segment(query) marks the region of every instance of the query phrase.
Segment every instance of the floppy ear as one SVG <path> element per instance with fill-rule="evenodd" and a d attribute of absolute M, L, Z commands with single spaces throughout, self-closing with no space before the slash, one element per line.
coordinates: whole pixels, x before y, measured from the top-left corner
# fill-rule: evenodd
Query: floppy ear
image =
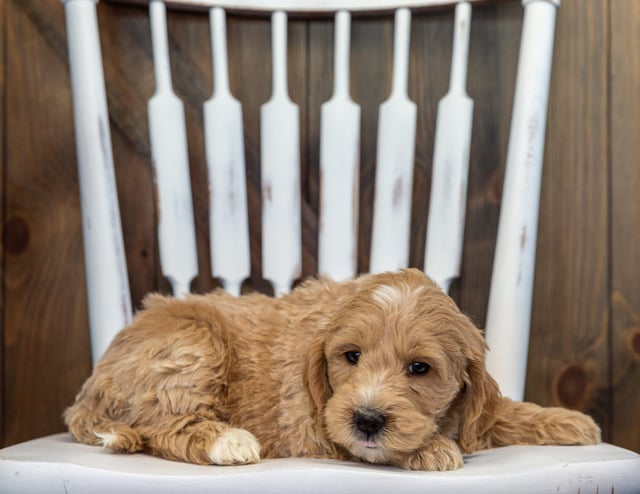
<path fill-rule="evenodd" d="M 498 386 L 494 379 L 487 373 L 485 366 L 485 352 L 488 348 L 479 330 L 471 325 L 471 330 L 467 337 L 469 345 L 466 351 L 467 365 L 464 380 L 464 391 L 459 428 L 459 443 L 463 452 L 471 452 L 490 447 L 490 439 L 487 433 L 495 421 L 495 411 L 501 399 Z"/>
<path fill-rule="evenodd" d="M 327 401 L 332 393 L 328 378 L 328 373 L 327 364 L 324 351 L 325 332 L 321 331 L 312 343 L 310 349 L 310 354 L 303 373 L 303 383 L 310 397 L 315 410 L 316 421 L 319 425 L 322 421 L 322 412 Z"/>

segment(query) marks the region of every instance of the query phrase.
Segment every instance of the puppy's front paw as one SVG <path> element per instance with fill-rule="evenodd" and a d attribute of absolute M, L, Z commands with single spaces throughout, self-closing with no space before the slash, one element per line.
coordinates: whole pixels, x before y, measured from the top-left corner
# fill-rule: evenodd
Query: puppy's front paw
<path fill-rule="evenodd" d="M 452 440 L 443 436 L 435 437 L 427 447 L 407 456 L 400 465 L 403 468 L 413 470 L 436 471 L 442 471 L 455 470 L 463 467 L 463 460 L 461 452 L 456 443 Z"/>
<path fill-rule="evenodd" d="M 550 410 L 556 414 L 546 422 L 542 421 L 545 430 L 550 437 L 549 443 L 554 444 L 581 445 L 598 444 L 601 440 L 601 430 L 591 417 L 578 411 L 561 409 L 562 408 L 551 408 Z"/>
<path fill-rule="evenodd" d="M 231 465 L 255 463 L 260 460 L 260 445 L 257 439 L 249 432 L 243 429 L 235 428 L 230 428 L 218 437 L 209 454 L 212 463 L 219 465 Z"/>
<path fill-rule="evenodd" d="M 581 424 L 580 431 L 578 435 L 580 444 L 597 444 L 601 442 L 601 430 L 600 428 L 591 417 L 587 415 L 583 415 L 581 419 Z"/>

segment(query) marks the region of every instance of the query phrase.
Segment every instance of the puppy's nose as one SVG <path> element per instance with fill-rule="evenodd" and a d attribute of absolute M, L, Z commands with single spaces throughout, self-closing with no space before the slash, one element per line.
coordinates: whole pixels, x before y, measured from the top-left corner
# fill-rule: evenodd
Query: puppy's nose
<path fill-rule="evenodd" d="M 355 411 L 353 418 L 354 423 L 359 430 L 364 433 L 369 435 L 378 433 L 384 426 L 386 422 L 386 418 L 380 411 L 372 409 L 363 409 Z"/>

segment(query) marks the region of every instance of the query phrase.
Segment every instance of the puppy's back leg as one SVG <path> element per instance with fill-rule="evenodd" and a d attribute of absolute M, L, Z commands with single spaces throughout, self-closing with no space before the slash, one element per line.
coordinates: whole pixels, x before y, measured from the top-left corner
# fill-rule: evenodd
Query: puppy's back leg
<path fill-rule="evenodd" d="M 256 462 L 259 458 L 259 443 L 250 433 L 230 427 L 227 399 L 229 370 L 233 366 L 230 336 L 226 329 L 224 317 L 206 297 L 191 297 L 185 300 L 152 296 L 146 300 L 146 310 L 140 312 L 132 324 L 118 334 L 64 417 L 77 440 L 91 444 L 103 444 L 121 452 L 133 452 L 142 449 L 165 458 L 203 464 L 227 464 Z"/>
<path fill-rule="evenodd" d="M 564 445 L 595 444 L 601 441 L 600 430 L 591 417 L 580 412 L 557 407 L 545 408 L 532 403 L 522 402 L 516 402 L 503 398 L 497 408 L 495 422 L 489 432 L 492 446 L 502 446 L 520 444 L 549 444 Z"/>
<path fill-rule="evenodd" d="M 162 346 L 163 357 L 154 359 L 150 364 L 149 381 L 155 383 L 155 390 L 152 409 L 158 415 L 152 420 L 145 420 L 142 430 L 147 449 L 153 454 L 167 458 L 201 464 L 240 464 L 257 462 L 260 457 L 260 446 L 256 438 L 246 430 L 233 428 L 228 424 L 227 382 L 234 355 L 223 318 L 207 304 L 199 304 L 196 299 L 190 301 L 171 301 L 158 310 L 158 325 L 170 322 L 176 337 L 168 339 Z"/>
<path fill-rule="evenodd" d="M 81 401 L 65 411 L 64 417 L 70 431 L 77 440 L 86 444 L 107 447 L 119 453 L 133 453 L 144 449 L 143 439 L 137 431 L 124 422 L 115 421 L 86 407 Z"/>
<path fill-rule="evenodd" d="M 217 420 L 213 414 L 206 413 L 190 415 L 167 417 L 162 418 L 151 427 L 145 429 L 143 433 L 146 437 L 147 449 L 154 455 L 170 459 L 205 465 L 210 464 L 227 465 L 253 463 L 258 462 L 260 458 L 260 445 L 256 438 L 249 432 L 243 429 L 230 427 L 227 423 Z"/>

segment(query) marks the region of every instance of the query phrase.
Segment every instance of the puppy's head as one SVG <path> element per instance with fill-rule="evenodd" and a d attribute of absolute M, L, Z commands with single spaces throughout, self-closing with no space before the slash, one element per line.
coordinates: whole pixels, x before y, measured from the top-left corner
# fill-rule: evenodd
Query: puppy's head
<path fill-rule="evenodd" d="M 330 314 L 308 364 L 306 379 L 310 394 L 318 410 L 318 417 L 329 440 L 347 450 L 354 456 L 373 463 L 393 463 L 394 459 L 425 447 L 434 435 L 440 433 L 459 440 L 463 450 L 474 450 L 479 437 L 485 430 L 490 410 L 498 398 L 497 386 L 484 369 L 485 344 L 481 334 L 458 309 L 454 302 L 419 270 L 405 270 L 399 273 L 364 276 L 357 281 L 353 295 L 348 297 Z"/>

